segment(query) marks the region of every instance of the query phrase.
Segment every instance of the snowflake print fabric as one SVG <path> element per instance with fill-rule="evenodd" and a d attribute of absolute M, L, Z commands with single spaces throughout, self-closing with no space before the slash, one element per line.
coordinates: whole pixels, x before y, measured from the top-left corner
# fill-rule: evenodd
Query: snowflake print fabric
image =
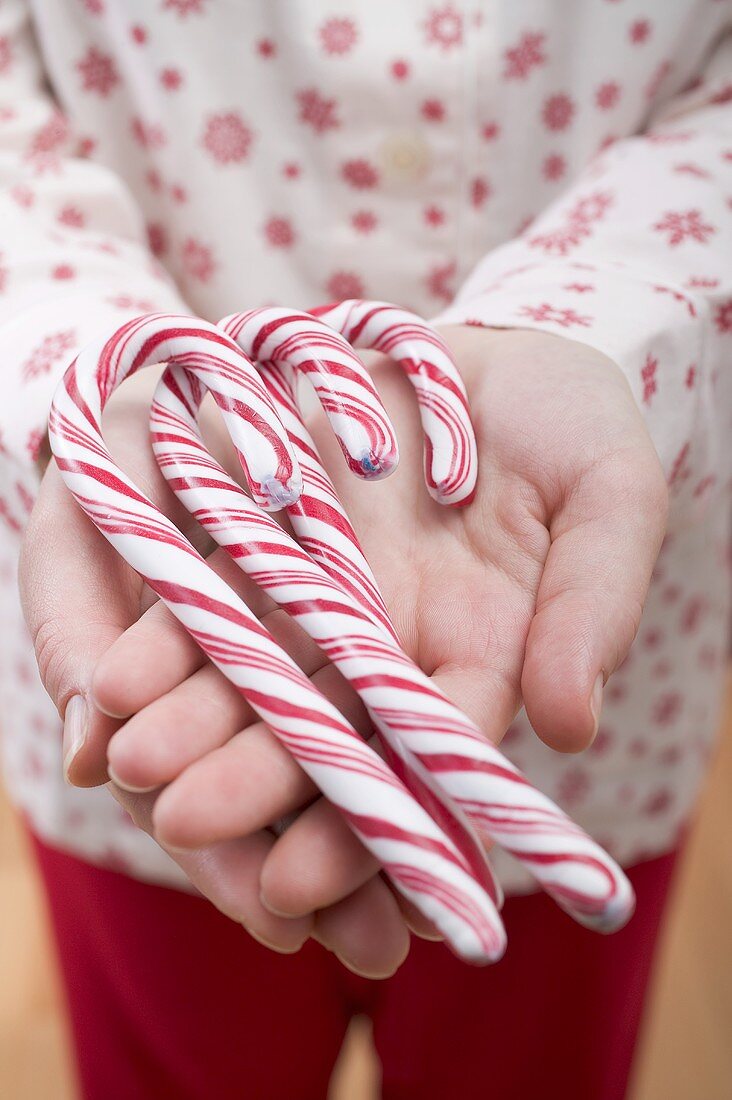
<path fill-rule="evenodd" d="M 387 34 L 380 5 L 313 0 L 223 5 L 210 0 L 4 0 L 0 7 L 0 149 L 6 169 L 0 189 L 0 347 L 5 386 L 0 414 L 0 614 L 12 636 L 12 659 L 0 664 L 0 699 L 13 722 L 3 742 L 8 785 L 39 831 L 65 847 L 140 875 L 180 883 L 180 875 L 150 840 L 124 822 L 103 792 L 77 792 L 62 784 L 57 719 L 34 675 L 11 578 L 37 482 L 36 459 L 45 449 L 44 425 L 54 386 L 78 350 L 98 334 L 145 312 L 194 313 L 206 319 L 274 303 L 305 309 L 327 301 L 365 297 L 391 300 L 442 323 L 529 328 L 595 347 L 622 369 L 652 435 L 672 491 L 670 537 L 659 562 L 639 635 L 628 661 L 608 684 L 600 734 L 579 760 L 558 757 L 539 743 L 520 714 L 504 745 L 511 758 L 626 864 L 671 848 L 690 810 L 713 737 L 725 650 L 729 513 L 732 320 L 732 13 L 728 0 L 521 0 L 471 6 L 458 0 L 405 0 L 389 6 Z M 497 867 L 510 892 L 530 887 L 517 867 Z"/>

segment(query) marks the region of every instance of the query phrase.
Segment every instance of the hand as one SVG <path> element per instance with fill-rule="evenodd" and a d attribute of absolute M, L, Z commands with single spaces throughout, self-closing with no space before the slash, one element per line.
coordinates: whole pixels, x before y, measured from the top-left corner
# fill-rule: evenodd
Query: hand
<path fill-rule="evenodd" d="M 97 707 L 91 685 L 97 661 L 155 601 L 155 597 L 91 524 L 66 488 L 53 461 L 46 470 L 25 535 L 20 559 L 20 587 L 25 616 L 32 636 L 41 677 L 64 722 L 64 768 L 68 781 L 80 787 L 107 783 L 107 750 L 109 739 L 122 722 Z M 203 554 L 214 545 L 178 503 L 158 469 L 150 448 L 148 422 L 152 395 L 161 370 L 149 368 L 129 380 L 111 397 L 104 415 L 104 436 L 116 461 L 161 510 L 172 518 Z M 256 842 L 245 843 L 203 847 L 200 851 L 182 853 L 176 858 L 196 886 L 222 910 L 246 921 L 252 934 L 290 950 L 306 940 L 312 920 L 284 921 L 261 909 L 258 887 L 247 895 L 247 883 L 258 882 L 245 872 Z M 219 417 L 209 401 L 202 423 L 209 450 L 233 469 L 239 468 Z M 139 654 L 129 650 L 128 676 L 145 679 L 154 689 L 154 666 L 149 666 L 149 652 L 144 647 Z M 135 817 L 144 825 L 144 799 L 121 794 Z"/>
<path fill-rule="evenodd" d="M 496 743 L 523 702 L 537 734 L 555 749 L 575 752 L 587 746 L 597 730 L 603 683 L 622 660 L 634 636 L 665 525 L 666 489 L 654 449 L 627 385 L 615 364 L 586 346 L 545 334 L 460 327 L 443 331 L 466 380 L 478 436 L 481 470 L 476 500 L 465 510 L 442 509 L 430 500 L 422 483 L 420 434 L 413 394 L 398 370 L 386 361 L 372 359 L 375 380 L 396 426 L 402 453 L 401 469 L 385 482 L 361 486 L 346 471 L 329 429 L 319 420 L 312 426 L 319 447 L 368 554 L 406 649 Z M 115 776 L 128 787 L 168 786 L 145 810 L 160 841 L 178 847 L 231 844 L 306 806 L 294 824 L 269 849 L 261 864 L 262 899 L 270 911 L 305 918 L 318 910 L 313 930 L 357 969 L 387 973 L 406 951 L 403 917 L 373 863 L 329 805 L 319 798 L 301 771 L 258 722 L 242 730 L 242 704 L 160 605 L 154 606 L 101 660 L 95 678 L 96 700 L 112 713 L 136 715 L 111 739 L 109 754 Z M 342 680 L 298 629 L 273 612 L 271 621 L 302 666 L 366 735 L 370 728 L 363 709 Z M 346 912 L 348 936 L 334 947 L 329 920 Z M 155 662 L 154 676 L 139 676 Z"/>

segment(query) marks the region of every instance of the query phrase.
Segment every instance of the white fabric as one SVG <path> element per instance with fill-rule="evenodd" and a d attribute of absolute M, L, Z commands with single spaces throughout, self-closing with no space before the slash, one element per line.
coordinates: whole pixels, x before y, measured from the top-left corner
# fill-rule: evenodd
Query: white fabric
<path fill-rule="evenodd" d="M 725 655 L 728 612 L 730 357 L 732 350 L 732 5 L 726 0 L 536 0 L 461 3 L 442 0 L 327 4 L 316 0 L 3 0 L 0 4 L 0 570 L 4 650 L 0 678 L 7 782 L 42 835 L 88 858 L 159 880 L 181 881 L 154 844 L 128 824 L 105 792 L 72 791 L 61 782 L 59 723 L 39 684 L 17 606 L 14 575 L 20 535 L 36 487 L 34 465 L 53 386 L 78 347 L 97 331 L 148 309 L 194 311 L 213 321 L 232 310 L 272 302 L 305 307 L 348 295 L 386 298 L 446 321 L 545 329 L 601 348 L 624 369 L 657 445 L 673 491 L 671 526 L 633 654 L 608 686 L 600 735 L 582 758 L 552 755 L 519 717 L 505 744 L 511 757 L 625 863 L 669 850 L 687 818 L 713 741 Z M 502 868 L 510 892 L 529 888 L 516 868 Z"/>

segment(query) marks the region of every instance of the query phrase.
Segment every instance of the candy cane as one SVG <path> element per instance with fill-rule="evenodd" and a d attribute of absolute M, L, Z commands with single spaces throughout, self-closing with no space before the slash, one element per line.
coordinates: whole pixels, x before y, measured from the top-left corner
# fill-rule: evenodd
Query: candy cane
<path fill-rule="evenodd" d="M 463 381 L 446 346 L 436 331 L 411 312 L 384 302 L 346 300 L 339 303 L 314 310 L 313 314 L 342 334 L 353 347 L 377 351 L 397 362 L 404 370 L 416 393 L 424 438 L 424 474 L 428 492 L 440 503 L 454 506 L 468 504 L 474 495 L 478 467 L 476 442 L 470 421 L 467 396 Z"/>
<path fill-rule="evenodd" d="M 317 624 L 311 612 L 317 598 L 316 576 L 302 572 L 302 561 L 297 559 L 299 584 L 288 592 L 276 567 L 277 548 L 273 545 L 271 561 L 251 566 L 253 575 L 290 611 L 303 606 L 302 624 L 360 691 L 378 729 L 394 749 L 417 760 L 480 829 L 520 860 L 555 899 L 577 920 L 598 930 L 611 931 L 626 922 L 633 910 L 633 893 L 626 876 L 602 849 L 521 774 L 439 690 L 435 685 L 392 644 L 396 636 L 387 616 L 374 579 L 351 526 L 303 424 L 297 404 L 291 364 L 285 359 L 286 349 L 256 340 L 256 324 L 268 311 L 254 311 L 226 319 L 221 325 L 249 352 L 256 348 L 276 357 L 276 361 L 259 365 L 298 456 L 304 477 L 304 494 L 287 510 L 300 543 L 381 630 L 380 645 L 357 619 L 357 636 L 338 638 L 346 629 L 348 613 L 339 603 L 337 618 Z M 245 547 L 242 524 L 254 515 L 248 507 L 228 511 L 219 525 L 210 499 L 191 492 L 184 464 L 176 470 L 185 500 L 219 543 Z M 390 326 L 388 309 L 369 310 L 364 302 L 364 314 Z M 186 441 L 195 452 L 195 429 L 189 420 Z M 248 568 L 245 549 L 234 551 L 243 568 Z M 442 442 L 430 450 L 437 460 L 450 465 L 439 453 Z M 389 342 L 376 330 L 374 340 L 383 346 Z M 225 491 L 238 491 L 230 478 Z M 465 433 L 473 434 L 468 420 Z"/>
<path fill-rule="evenodd" d="M 376 754 L 278 646 L 242 600 L 210 568 L 179 531 L 114 464 L 100 430 L 102 410 L 112 391 L 125 377 L 144 366 L 163 361 L 187 367 L 212 393 L 221 407 L 255 494 L 269 505 L 292 500 L 297 491 L 298 467 L 282 428 L 273 415 L 271 401 L 246 356 L 219 330 L 198 320 L 156 315 L 129 322 L 110 338 L 84 349 L 68 370 L 55 395 L 49 423 L 51 445 L 62 477 L 82 508 L 108 540 L 156 592 L 216 666 L 225 674 L 273 731 L 384 868 L 394 885 L 437 927 L 460 955 L 478 961 L 495 961 L 505 949 L 505 935 L 493 902 L 472 874 L 461 853 Z M 363 436 L 343 436 L 347 450 L 351 442 L 359 448 L 354 464 L 358 467 L 368 438 L 369 461 L 382 462 L 381 446 L 391 453 L 388 422 L 382 412 L 377 432 L 363 413 Z"/>

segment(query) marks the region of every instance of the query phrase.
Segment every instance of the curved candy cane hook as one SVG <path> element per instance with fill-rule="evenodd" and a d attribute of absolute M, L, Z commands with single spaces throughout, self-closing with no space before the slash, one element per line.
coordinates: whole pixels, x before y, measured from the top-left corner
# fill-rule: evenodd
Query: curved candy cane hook
<path fill-rule="evenodd" d="M 266 307 L 228 316 L 220 325 L 252 360 L 285 361 L 303 373 L 311 382 L 329 419 L 351 470 L 362 478 L 375 479 L 385 477 L 395 469 L 398 462 L 398 449 L 393 429 L 373 384 L 362 363 L 342 336 L 310 314 L 276 307 Z"/>
<path fill-rule="evenodd" d="M 241 599 L 216 575 L 169 519 L 159 511 L 115 464 L 100 433 L 101 412 L 114 387 L 136 369 L 165 359 L 193 371 L 197 380 L 222 398 L 226 421 L 239 447 L 247 446 L 246 463 L 264 483 L 271 476 L 290 498 L 296 465 L 280 424 L 271 416 L 272 405 L 250 363 L 221 331 L 195 320 L 157 315 L 132 321 L 108 339 L 82 351 L 56 391 L 50 418 L 50 443 L 66 485 L 100 531 L 161 598 L 212 661 L 236 687 L 344 817 L 393 882 L 444 935 L 462 957 L 481 962 L 497 960 L 505 948 L 505 934 L 492 900 L 471 874 L 461 853 L 384 763 L 279 647 Z M 215 470 L 210 468 L 204 479 L 215 481 Z M 175 445 L 174 424 L 167 443 Z"/>
<path fill-rule="evenodd" d="M 430 494 L 440 504 L 455 506 L 468 505 L 474 494 L 478 469 L 477 450 L 464 383 L 448 349 L 435 330 L 413 313 L 387 303 L 353 299 L 315 309 L 313 314 L 342 334 L 353 347 L 377 351 L 389 357 L 401 366 L 416 392 L 424 439 L 424 476 Z M 255 359 L 267 358 L 254 354 Z"/>
<path fill-rule="evenodd" d="M 632 888 L 619 866 L 548 798 L 539 792 L 413 664 L 399 669 L 403 692 L 390 714 L 390 725 L 411 752 L 464 811 L 479 831 L 487 834 L 524 864 L 558 903 L 580 922 L 601 931 L 611 931 L 629 920 L 634 904 Z M 385 609 L 372 572 L 300 415 L 291 368 L 284 364 L 258 364 L 297 454 L 303 471 L 304 487 L 300 500 L 287 510 L 299 543 L 388 636 L 386 640 L 397 639 Z M 211 532 L 221 542 L 223 533 Z"/>

